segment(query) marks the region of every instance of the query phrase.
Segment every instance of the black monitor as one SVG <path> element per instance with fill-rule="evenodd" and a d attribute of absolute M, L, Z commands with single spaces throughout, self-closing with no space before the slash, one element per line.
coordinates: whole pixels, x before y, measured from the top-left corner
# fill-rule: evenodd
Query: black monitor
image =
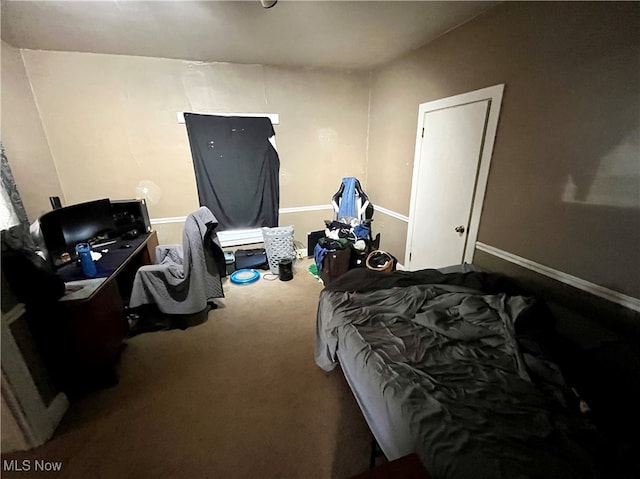
<path fill-rule="evenodd" d="M 99 237 L 108 237 L 114 233 L 115 225 L 110 200 L 106 199 L 92 201 L 73 205 L 51 211 L 42 216 L 39 221 L 42 235 L 51 260 L 55 261 L 63 252 L 73 253 L 75 244 Z"/>

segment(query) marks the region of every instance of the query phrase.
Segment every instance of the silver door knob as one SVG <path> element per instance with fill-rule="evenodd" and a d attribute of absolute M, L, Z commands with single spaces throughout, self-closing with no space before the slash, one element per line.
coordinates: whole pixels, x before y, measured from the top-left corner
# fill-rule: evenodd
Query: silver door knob
<path fill-rule="evenodd" d="M 461 225 L 457 227 L 456 226 L 455 231 L 461 235 L 461 236 L 463 235 L 465 231 L 465 227 Z"/>

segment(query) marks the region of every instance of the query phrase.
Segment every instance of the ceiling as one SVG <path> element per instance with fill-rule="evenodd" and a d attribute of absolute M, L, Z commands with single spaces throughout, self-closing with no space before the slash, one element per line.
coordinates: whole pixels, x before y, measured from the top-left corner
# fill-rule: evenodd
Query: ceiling
<path fill-rule="evenodd" d="M 369 69 L 395 58 L 432 40 L 494 6 L 499 2 L 417 1 L 293 1 L 281 0 L 272 8 L 264 9 L 259 0 L 235 1 L 146 1 L 126 0 L 44 1 L 2 0 L 1 38 L 14 47 L 28 49 L 104 53 L 204 61 L 329 68 Z"/>

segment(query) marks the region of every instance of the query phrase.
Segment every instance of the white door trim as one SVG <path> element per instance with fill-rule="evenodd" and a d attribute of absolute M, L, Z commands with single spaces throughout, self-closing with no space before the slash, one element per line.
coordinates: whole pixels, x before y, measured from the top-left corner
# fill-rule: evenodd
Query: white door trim
<path fill-rule="evenodd" d="M 413 231 L 415 222 L 416 207 L 422 142 L 422 134 L 425 114 L 429 112 L 486 100 L 490 100 L 488 116 L 478 171 L 466 244 L 464 253 L 463 262 L 472 262 L 480 220 L 497 128 L 500 109 L 504 88 L 504 84 L 499 84 L 474 91 L 425 103 L 419 105 L 419 109 L 415 151 L 408 227 L 405 257 L 405 267 L 411 271 L 411 256 Z"/>
<path fill-rule="evenodd" d="M 26 311 L 23 304 L 19 304 L 7 313 L 3 313 L 0 322 L 0 331 L 2 355 L 2 381 L 1 388 L 3 398 L 22 430 L 27 447 L 36 447 L 47 441 L 52 435 L 67 409 L 69 405 L 66 394 L 59 392 L 49 405 L 45 404 L 38 390 L 37 386 L 18 345 L 13 336 L 8 324 L 20 320 L 25 320 L 24 315 Z"/>

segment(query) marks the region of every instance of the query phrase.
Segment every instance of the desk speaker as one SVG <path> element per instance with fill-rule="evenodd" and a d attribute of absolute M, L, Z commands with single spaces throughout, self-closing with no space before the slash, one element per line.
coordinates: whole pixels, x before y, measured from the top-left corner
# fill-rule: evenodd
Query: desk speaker
<path fill-rule="evenodd" d="M 123 234 L 133 229 L 137 229 L 141 233 L 147 233 L 151 231 L 151 226 L 145 198 L 136 200 L 131 199 L 129 200 L 111 200 L 112 211 L 114 220 L 118 234 Z"/>

